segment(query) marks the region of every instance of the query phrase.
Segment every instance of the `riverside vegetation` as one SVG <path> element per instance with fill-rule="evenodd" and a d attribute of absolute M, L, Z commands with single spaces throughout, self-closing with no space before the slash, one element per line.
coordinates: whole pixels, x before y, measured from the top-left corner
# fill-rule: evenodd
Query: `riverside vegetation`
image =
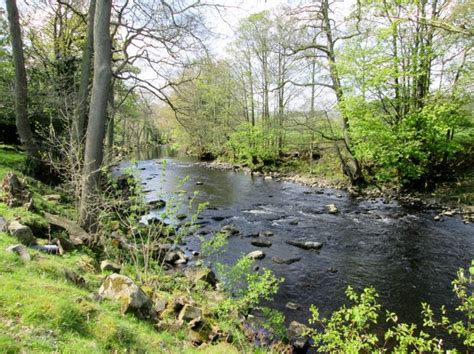
<path fill-rule="evenodd" d="M 382 319 L 375 289 L 367 288 L 360 295 L 349 287 L 346 292 L 351 304 L 337 310 L 327 319 L 321 319 L 316 308 L 311 308 L 312 315 L 308 326 L 294 321 L 286 330 L 283 315 L 269 308 L 259 308 L 259 303 L 276 293 L 280 280 L 269 270 L 253 271 L 253 259 L 244 256 L 234 265 L 216 264 L 217 277 L 207 268 L 195 265 L 185 269 L 176 267 L 184 256 L 179 249 L 179 243 L 196 226 L 192 222 L 177 229 L 153 219 L 148 226 L 137 221 L 149 207 L 144 203 L 140 188 L 133 176 L 122 180 L 122 188 L 108 194 L 103 217 L 103 242 L 71 246 L 74 236 L 68 228 L 58 228 L 48 215 L 55 214 L 72 219 L 77 211 L 68 200 L 67 194 L 60 188 L 53 189 L 20 173 L 24 155 L 4 145 L 0 165 L 1 179 L 13 172 L 22 177 L 31 199 L 24 205 L 15 205 L 7 195 L 8 188 L 2 193 L 1 213 L 10 226 L 15 221 L 28 226 L 38 239 L 26 242 L 8 226 L 12 237 L 5 230 L 0 233 L 2 290 L 0 294 L 1 317 L 0 346 L 6 352 L 32 351 L 95 352 L 126 349 L 150 352 L 191 352 L 196 350 L 207 352 L 289 352 L 311 348 L 324 352 L 384 352 L 389 349 L 398 352 L 415 351 L 443 352 L 448 349 L 444 341 L 430 331 L 435 328 L 455 336 L 466 350 L 474 346 L 474 299 L 472 291 L 474 262 L 467 275 L 461 269 L 452 285 L 464 319 L 452 322 L 442 308 L 439 319 L 429 305 L 423 304 L 424 323 L 421 329 L 412 324 L 399 323 L 396 314 L 387 312 L 386 317 L 391 324 L 383 336 L 370 330 L 372 326 Z M 203 257 L 218 257 L 231 234 L 231 230 L 202 240 L 201 253 Z M 59 254 L 50 254 L 34 245 L 57 244 Z M 122 286 L 136 290 L 131 300 L 119 292 Z M 176 210 L 171 206 L 160 216 L 176 220 Z M 29 247 L 20 250 L 19 245 L 12 250 L 10 246 L 21 240 Z M 130 198 L 116 200 L 125 192 Z M 175 207 L 182 202 L 177 197 Z"/>
<path fill-rule="evenodd" d="M 227 16 L 237 19 L 236 9 L 214 1 L 139 1 L 100 0 L 28 1 L 6 0 L 0 11 L 0 144 L 0 175 L 2 183 L 0 250 L 0 350 L 8 352 L 106 352 L 129 351 L 158 352 L 289 352 L 311 348 L 328 352 L 441 351 L 473 351 L 473 319 L 472 266 L 466 276 L 461 271 L 452 285 L 464 319 L 452 322 L 442 308 L 440 320 L 428 305 L 423 305 L 423 325 L 400 324 L 395 313 L 381 316 L 374 289 L 347 290 L 349 304 L 322 320 L 313 307 L 310 327 L 294 321 L 285 329 L 283 314 L 260 306 L 277 292 L 281 280 L 268 270 L 254 271 L 253 258 L 263 257 L 262 251 L 241 257 L 236 264 L 199 265 L 200 261 L 216 258 L 233 232 L 231 227 L 203 240 L 201 248 L 189 256 L 180 245 L 190 233 L 198 232 L 192 197 L 188 204 L 179 191 L 171 199 L 147 205 L 133 169 L 120 178 L 114 175 L 113 165 L 131 153 L 167 143 L 206 160 L 215 160 L 259 174 L 269 174 L 317 184 L 348 188 L 355 194 L 374 191 L 397 197 L 416 192 L 451 203 L 465 215 L 465 224 L 472 222 L 474 122 L 472 112 L 472 1 L 438 0 L 361 0 L 343 8 L 339 1 L 281 1 L 282 7 L 265 3 L 265 10 L 242 15 L 226 48 L 220 48 L 210 24 Z M 371 331 L 374 323 L 389 320 L 384 334 Z M 143 221 L 150 208 L 161 210 L 159 217 Z M 456 344 L 439 339 L 443 332 Z M 180 215 L 186 204 L 191 215 Z M 205 206 L 194 206 L 198 213 Z"/>

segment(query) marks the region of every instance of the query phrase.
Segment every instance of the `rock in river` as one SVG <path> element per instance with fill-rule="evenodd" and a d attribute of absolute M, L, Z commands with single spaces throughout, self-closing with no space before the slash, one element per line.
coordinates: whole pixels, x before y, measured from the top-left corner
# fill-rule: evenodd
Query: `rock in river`
<path fill-rule="evenodd" d="M 319 249 L 322 247 L 322 243 L 314 241 L 309 241 L 301 239 L 297 239 L 295 240 L 289 240 L 285 241 L 287 244 L 304 249 L 308 250 L 313 249 Z"/>
<path fill-rule="evenodd" d="M 251 244 L 257 247 L 268 247 L 272 246 L 272 243 L 270 241 L 262 240 L 254 240 L 256 241 L 252 241 Z"/>
<path fill-rule="evenodd" d="M 248 257 L 255 260 L 259 259 L 263 259 L 265 257 L 265 253 L 259 250 L 251 252 L 246 256 Z"/>
<path fill-rule="evenodd" d="M 292 302 L 287 302 L 285 306 L 288 309 L 292 310 L 296 310 L 300 309 L 300 305 L 296 303 Z"/>
<path fill-rule="evenodd" d="M 339 211 L 337 207 L 336 208 L 335 204 L 327 204 L 325 207 L 326 211 L 330 214 L 337 214 Z"/>
<path fill-rule="evenodd" d="M 240 233 L 240 232 L 234 225 L 230 224 L 229 225 L 225 225 L 220 231 L 222 233 L 224 233 L 230 235 L 234 235 Z"/>
<path fill-rule="evenodd" d="M 301 257 L 294 257 L 285 259 L 278 257 L 272 257 L 272 261 L 278 264 L 289 264 L 287 265 L 300 261 L 301 259 Z"/>

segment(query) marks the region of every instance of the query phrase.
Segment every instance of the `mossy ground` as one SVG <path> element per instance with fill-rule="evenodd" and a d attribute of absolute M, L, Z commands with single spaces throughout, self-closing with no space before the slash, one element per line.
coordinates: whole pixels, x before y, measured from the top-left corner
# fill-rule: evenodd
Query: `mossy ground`
<path fill-rule="evenodd" d="M 139 320 L 131 314 L 121 315 L 120 304 L 107 301 L 98 301 L 92 296 L 99 288 L 106 274 L 99 272 L 94 264 L 96 255 L 86 249 L 67 253 L 62 256 L 46 254 L 29 249 L 33 260 L 25 263 L 17 255 L 6 251 L 7 247 L 18 242 L 4 231 L 0 233 L 0 352 L 5 353 L 36 352 L 86 353 L 121 352 L 186 353 L 198 352 L 219 353 L 256 352 L 246 341 L 241 332 L 233 334 L 238 344 L 218 343 L 200 348 L 195 348 L 187 339 L 187 328 L 184 326 L 173 331 L 158 329 L 152 323 Z M 20 171 L 23 158 L 22 152 L 0 145 L 0 179 L 12 170 L 28 184 L 29 189 L 32 193 L 35 207 L 34 211 L 28 211 L 23 208 L 10 208 L 0 201 L 0 216 L 7 220 L 17 218 L 31 227 L 38 237 L 48 237 L 36 233 L 48 231 L 48 224 L 42 215 L 42 211 L 60 214 L 64 216 L 74 218 L 76 211 L 70 204 L 46 201 L 42 195 L 54 193 L 58 195 L 58 191 L 22 175 Z M 184 295 L 199 303 L 203 308 L 205 313 L 212 313 L 213 302 L 206 298 L 204 289 L 192 290 L 190 285 L 182 275 L 166 276 L 156 274 L 156 283 L 160 285 L 160 290 L 143 288 L 147 293 L 160 296 L 170 301 L 178 295 Z M 82 275 L 86 280 L 87 286 L 82 288 L 68 281 L 64 274 L 66 269 Z M 130 265 L 124 267 L 123 273 L 134 279 L 134 268 Z M 226 326 L 225 318 L 217 323 L 224 331 Z"/>

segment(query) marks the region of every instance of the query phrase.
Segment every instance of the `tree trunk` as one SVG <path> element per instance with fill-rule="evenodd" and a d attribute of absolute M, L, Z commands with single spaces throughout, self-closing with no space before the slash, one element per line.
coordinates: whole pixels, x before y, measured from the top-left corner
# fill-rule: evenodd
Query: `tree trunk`
<path fill-rule="evenodd" d="M 329 15 L 329 0 L 323 0 L 321 8 L 322 12 L 323 28 L 327 41 L 327 56 L 329 63 L 329 71 L 336 97 L 339 104 L 342 104 L 344 99 L 344 94 L 338 70 L 337 71 L 334 43 L 332 32 L 331 21 Z M 342 110 L 341 115 L 342 115 L 344 143 L 349 156 L 348 157 L 348 161 L 341 160 L 345 174 L 350 178 L 352 184 L 359 184 L 363 179 L 361 169 L 358 160 L 353 156 L 349 134 L 349 120 Z M 342 156 L 339 151 L 338 156 Z"/>
<path fill-rule="evenodd" d="M 6 6 L 8 14 L 8 18 L 12 49 L 15 72 L 15 102 L 16 124 L 18 133 L 21 141 L 27 153 L 28 159 L 33 163 L 38 157 L 39 150 L 34 138 L 28 119 L 27 94 L 27 80 L 21 32 L 18 9 L 16 4 L 16 0 L 6 0 Z"/>
<path fill-rule="evenodd" d="M 108 103 L 112 72 L 111 67 L 111 47 L 110 24 L 111 8 L 112 0 L 99 0 L 96 5 L 94 24 L 94 70 L 92 91 L 87 130 L 83 176 L 84 183 L 82 189 L 80 211 L 80 217 L 82 226 L 89 230 L 94 229 L 96 221 L 96 216 L 95 211 L 90 208 L 91 199 L 99 187 L 100 169 L 102 164 L 103 156 L 105 129 L 107 117 L 107 103 Z"/>
<path fill-rule="evenodd" d="M 93 54 L 94 38 L 94 23 L 96 0 L 91 0 L 90 2 L 88 15 L 87 36 L 85 45 L 83 51 L 81 66 L 81 75 L 75 110 L 74 114 L 73 133 L 73 137 L 79 146 L 81 145 L 85 131 L 87 107 L 87 102 L 89 94 L 89 86 L 91 74 L 91 67 Z"/>

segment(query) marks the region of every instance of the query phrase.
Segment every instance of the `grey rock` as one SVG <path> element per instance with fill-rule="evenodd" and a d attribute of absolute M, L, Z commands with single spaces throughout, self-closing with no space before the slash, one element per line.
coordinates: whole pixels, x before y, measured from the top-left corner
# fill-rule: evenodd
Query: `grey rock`
<path fill-rule="evenodd" d="M 85 243 L 92 243 L 92 237 L 83 229 L 76 223 L 57 215 L 50 214 L 45 212 L 44 214 L 47 221 L 51 224 L 60 228 L 64 229 L 68 234 L 71 241 L 75 246 L 79 246 Z"/>
<path fill-rule="evenodd" d="M 286 264 L 288 265 L 297 262 L 301 260 L 301 257 L 295 257 L 284 259 L 285 258 L 276 257 L 272 257 L 272 261 L 275 263 L 280 264 Z"/>
<path fill-rule="evenodd" d="M 184 272 L 185 277 L 194 284 L 196 284 L 200 281 L 207 283 L 213 287 L 215 287 L 217 282 L 217 279 L 215 273 L 210 269 L 202 267 L 188 267 Z"/>
<path fill-rule="evenodd" d="M 330 214 L 337 214 L 339 211 L 335 204 L 328 204 L 325 206 L 325 210 Z"/>
<path fill-rule="evenodd" d="M 323 245 L 322 243 L 314 241 L 300 240 L 287 240 L 286 243 L 293 246 L 308 250 L 313 249 L 321 249 Z"/>
<path fill-rule="evenodd" d="M 31 257 L 27 249 L 24 245 L 20 244 L 16 244 L 18 245 L 13 245 L 8 247 L 6 250 L 6 251 L 18 254 L 23 261 L 26 262 L 31 260 Z"/>
<path fill-rule="evenodd" d="M 231 224 L 228 225 L 225 225 L 221 230 L 220 232 L 223 233 L 225 233 L 229 235 L 235 235 L 241 232 L 233 225 Z"/>
<path fill-rule="evenodd" d="M 263 240 L 255 240 L 251 242 L 252 245 L 258 247 L 271 247 L 272 245 L 273 244 L 269 241 Z"/>
<path fill-rule="evenodd" d="M 100 264 L 100 268 L 102 272 L 110 271 L 114 273 L 120 273 L 121 269 L 121 265 L 115 263 L 109 260 L 103 260 Z"/>
<path fill-rule="evenodd" d="M 288 329 L 288 337 L 292 346 L 294 347 L 297 352 L 304 352 L 308 349 L 310 344 L 309 342 L 309 338 L 307 337 L 308 327 L 296 321 L 292 321 Z"/>
<path fill-rule="evenodd" d="M 159 314 L 163 312 L 166 309 L 167 305 L 167 301 L 162 299 L 157 299 L 159 300 L 155 300 L 154 304 L 154 308 L 155 312 Z"/>
<path fill-rule="evenodd" d="M 15 221 L 10 222 L 8 225 L 8 231 L 12 236 L 16 237 L 18 241 L 24 245 L 28 246 L 37 244 L 36 240 L 31 230 L 28 226 L 24 225 L 19 222 L 15 220 Z"/>
<path fill-rule="evenodd" d="M 288 309 L 293 310 L 297 310 L 301 308 L 299 304 L 293 302 L 289 302 L 287 303 L 286 303 L 285 307 Z"/>
<path fill-rule="evenodd" d="M 268 237 L 272 236 L 275 234 L 271 231 L 264 231 L 260 233 L 261 236 Z"/>
<path fill-rule="evenodd" d="M 144 293 L 142 289 L 135 284 L 131 279 L 123 275 L 117 274 L 110 274 L 105 280 L 101 286 L 98 293 L 101 297 L 107 299 L 119 302 L 121 305 L 121 313 L 134 313 L 139 319 L 154 319 L 156 316 L 151 299 Z"/>
<path fill-rule="evenodd" d="M 182 320 L 188 322 L 198 319 L 202 319 L 202 311 L 200 308 L 187 304 L 181 309 L 179 316 L 178 315 L 178 320 Z"/>
<path fill-rule="evenodd" d="M 247 256 L 248 257 L 255 260 L 262 259 L 265 257 L 265 253 L 259 250 L 255 250 L 257 251 L 250 252 Z"/>

